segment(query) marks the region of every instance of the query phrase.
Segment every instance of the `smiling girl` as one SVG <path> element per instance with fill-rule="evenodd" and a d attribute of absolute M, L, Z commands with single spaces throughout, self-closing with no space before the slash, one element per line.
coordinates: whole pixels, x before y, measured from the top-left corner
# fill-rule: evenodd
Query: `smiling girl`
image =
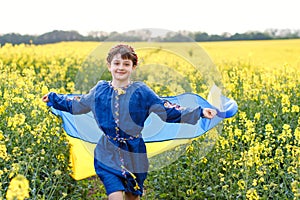
<path fill-rule="evenodd" d="M 170 104 L 153 92 L 147 85 L 142 82 L 132 82 L 130 77 L 133 71 L 137 68 L 138 62 L 138 57 L 133 48 L 129 45 L 121 44 L 110 49 L 107 58 L 107 65 L 112 77 L 112 81 L 100 81 L 91 89 L 89 93 L 80 97 L 70 100 L 55 93 L 51 92 L 43 96 L 42 100 L 50 104 L 56 109 L 69 112 L 72 114 L 82 114 L 92 111 L 99 128 L 105 133 L 100 138 L 94 151 L 94 163 L 95 171 L 102 181 L 106 189 L 109 200 L 118 199 L 122 199 L 125 193 L 125 199 L 138 199 L 143 193 L 143 184 L 146 178 L 149 165 L 145 143 L 141 134 L 145 122 L 150 113 L 156 113 L 163 121 L 171 123 L 183 123 L 196 124 L 201 117 L 212 119 L 216 114 L 216 110 L 208 108 L 201 108 L 199 105 L 196 109 L 184 108 L 177 106 L 170 106 Z"/>

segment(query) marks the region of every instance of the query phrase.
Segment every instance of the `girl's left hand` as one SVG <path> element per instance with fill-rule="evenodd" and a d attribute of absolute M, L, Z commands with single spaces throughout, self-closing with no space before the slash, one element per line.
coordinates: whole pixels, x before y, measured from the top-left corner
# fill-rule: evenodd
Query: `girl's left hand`
<path fill-rule="evenodd" d="M 49 102 L 48 94 L 47 94 L 42 97 L 42 101 L 46 103 Z"/>
<path fill-rule="evenodd" d="M 211 119 L 215 117 L 217 113 L 218 112 L 214 109 L 208 108 L 203 108 L 203 114 L 205 118 Z"/>

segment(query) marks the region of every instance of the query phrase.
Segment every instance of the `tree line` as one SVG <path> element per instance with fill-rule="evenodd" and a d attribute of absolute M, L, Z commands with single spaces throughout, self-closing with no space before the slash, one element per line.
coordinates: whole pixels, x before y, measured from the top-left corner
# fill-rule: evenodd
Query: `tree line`
<path fill-rule="evenodd" d="M 87 36 L 83 36 L 76 31 L 68 31 L 56 30 L 40 35 L 23 35 L 16 33 L 11 33 L 0 35 L 0 44 L 1 46 L 7 43 L 16 44 L 42 44 L 55 43 L 63 41 L 97 41 L 101 42 L 106 41 L 113 41 L 136 42 L 148 41 L 157 42 L 190 42 L 221 41 L 249 40 L 261 40 L 284 39 L 291 39 L 300 38 L 300 30 L 281 29 L 269 29 L 263 32 L 254 31 L 242 33 L 238 33 L 232 34 L 228 33 L 224 33 L 220 35 L 214 34 L 211 35 L 205 32 L 192 32 L 186 31 L 172 32 L 168 32 L 163 35 L 157 36 L 153 36 L 151 30 L 144 29 L 142 30 L 129 31 L 124 33 L 113 32 L 109 33 L 101 31 L 94 31 L 90 32 Z"/>

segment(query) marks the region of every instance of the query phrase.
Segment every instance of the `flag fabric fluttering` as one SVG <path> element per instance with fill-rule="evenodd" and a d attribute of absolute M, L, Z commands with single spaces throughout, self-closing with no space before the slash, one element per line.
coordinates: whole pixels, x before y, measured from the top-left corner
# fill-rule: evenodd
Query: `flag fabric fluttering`
<path fill-rule="evenodd" d="M 155 114 L 151 113 L 145 122 L 142 134 L 144 140 L 146 144 L 148 157 L 154 156 L 182 144 L 186 144 L 217 126 L 223 119 L 233 117 L 238 110 L 237 102 L 222 95 L 219 87 L 213 86 L 211 89 L 207 100 L 196 94 L 190 93 L 185 93 L 177 96 L 161 97 L 162 98 L 170 103 L 192 108 L 199 106 L 199 105 L 204 108 L 213 108 L 217 110 L 217 116 L 212 119 L 200 118 L 197 124 L 193 125 L 180 123 L 167 123 L 163 121 Z M 70 160 L 72 168 L 71 176 L 76 180 L 80 180 L 92 176 L 96 174 L 94 168 L 94 149 L 100 137 L 104 134 L 97 124 L 92 113 L 77 115 L 73 115 L 69 113 L 55 109 L 51 107 L 52 113 L 62 118 L 62 125 L 67 135 L 68 140 L 71 145 L 70 150 Z M 68 94 L 66 98 L 72 98 L 80 95 Z"/>

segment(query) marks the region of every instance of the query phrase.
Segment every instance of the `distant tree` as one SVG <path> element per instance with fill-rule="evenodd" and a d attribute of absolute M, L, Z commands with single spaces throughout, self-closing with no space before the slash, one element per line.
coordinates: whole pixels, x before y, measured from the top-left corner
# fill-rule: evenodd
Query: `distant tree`
<path fill-rule="evenodd" d="M 195 42 L 196 41 L 198 42 L 203 41 L 209 41 L 209 35 L 207 33 L 203 32 L 196 32 L 194 35 Z"/>
<path fill-rule="evenodd" d="M 130 42 L 136 42 L 143 41 L 141 37 L 140 36 L 130 35 L 121 34 L 116 32 L 112 32 L 108 37 L 106 40 L 107 41 L 115 41 Z"/>
<path fill-rule="evenodd" d="M 241 34 L 237 33 L 233 35 L 228 39 L 232 40 L 268 40 L 273 38 L 267 34 L 258 32 L 249 32 Z"/>
<path fill-rule="evenodd" d="M 225 39 L 223 36 L 217 35 L 211 35 L 209 39 L 209 41 L 221 41 Z"/>
<path fill-rule="evenodd" d="M 44 34 L 37 37 L 34 41 L 35 44 L 39 44 L 54 43 L 64 41 L 81 41 L 85 38 L 76 31 L 62 31 L 54 30 L 56 31 L 49 32 Z"/>
<path fill-rule="evenodd" d="M 167 33 L 167 34 L 165 38 L 164 37 L 162 41 L 165 42 L 193 42 L 193 38 L 187 36 L 182 34 L 183 33 L 176 33 L 171 32 Z"/>
<path fill-rule="evenodd" d="M 245 34 L 236 33 L 229 38 L 231 40 L 249 40 L 249 37 Z"/>
<path fill-rule="evenodd" d="M 272 38 L 274 38 L 278 37 L 278 29 L 266 29 L 264 33 L 268 35 Z"/>
<path fill-rule="evenodd" d="M 18 34 L 14 33 L 11 33 L 3 35 L 0 37 L 0 42 L 1 46 L 5 44 L 5 43 L 18 44 L 25 43 L 23 44 L 28 44 L 32 43 L 33 39 L 34 41 L 35 36 L 25 35 Z"/>
<path fill-rule="evenodd" d="M 84 36 L 80 35 L 77 31 L 62 31 L 56 30 L 38 36 L 28 35 L 22 35 L 15 33 L 11 33 L 0 36 L 0 46 L 4 45 L 5 43 L 18 44 L 24 43 L 25 44 L 39 44 L 54 43 L 64 41 L 114 41 L 135 42 L 144 41 L 167 42 L 191 42 L 195 41 L 199 42 L 206 41 L 213 41 L 236 40 L 258 40 L 281 39 L 285 39 L 300 38 L 300 30 L 280 29 L 267 29 L 266 31 L 262 32 L 255 31 L 243 33 L 236 33 L 232 35 L 226 32 L 220 35 L 215 34 L 211 35 L 205 32 L 195 32 L 195 33 L 187 31 L 171 32 L 166 33 L 164 36 L 160 35 L 153 38 L 151 30 L 145 29 L 140 30 L 136 30 L 130 31 L 123 33 L 114 32 L 108 33 L 101 31 L 95 31 L 89 32 L 88 36 Z"/>
<path fill-rule="evenodd" d="M 281 29 L 267 29 L 264 33 L 270 36 L 271 38 L 276 39 L 284 39 L 299 38 L 300 36 L 300 30 Z"/>
<path fill-rule="evenodd" d="M 221 35 L 221 37 L 225 40 L 231 37 L 231 34 L 227 32 L 223 32 Z"/>
<path fill-rule="evenodd" d="M 272 39 L 272 37 L 264 33 L 258 32 L 251 32 L 250 35 L 251 37 L 252 35 L 252 39 L 255 40 L 267 40 Z"/>
<path fill-rule="evenodd" d="M 84 40 L 89 41 L 104 41 L 109 37 L 109 33 L 102 31 L 93 31 L 89 32 L 87 36 L 86 36 Z"/>

